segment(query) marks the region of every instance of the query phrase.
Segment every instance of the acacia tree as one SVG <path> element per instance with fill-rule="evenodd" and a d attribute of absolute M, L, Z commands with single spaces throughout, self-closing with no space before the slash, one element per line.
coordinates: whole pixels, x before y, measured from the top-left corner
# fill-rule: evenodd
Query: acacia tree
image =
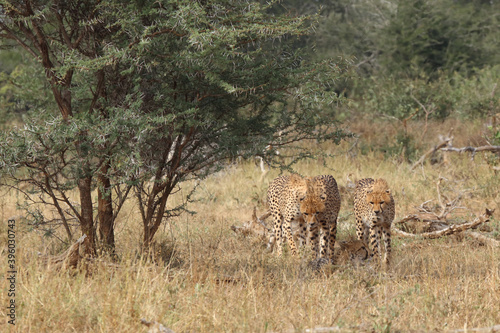
<path fill-rule="evenodd" d="M 21 2 L 1 1 L 2 46 L 15 43 L 31 54 L 45 72 L 47 84 L 60 111 L 33 109 L 24 129 L 16 129 L 4 135 L 0 141 L 2 170 L 11 177 L 7 184 L 23 192 L 30 201 L 53 205 L 71 238 L 68 218 L 75 218 L 88 238 L 89 252 L 95 253 L 97 237 L 108 249 L 114 246 L 114 223 L 117 214 L 130 193 L 134 193 L 143 225 L 143 245 L 148 248 L 160 225 L 170 217 L 184 211 L 184 206 L 166 208 L 170 196 L 184 180 L 203 177 L 221 168 L 229 157 L 260 155 L 271 163 L 282 163 L 272 159 L 273 149 L 307 139 L 339 141 L 344 134 L 333 127 L 332 104 L 340 100 L 329 87 L 346 72 L 345 61 L 307 63 L 304 50 L 293 48 L 294 39 L 309 32 L 315 18 L 269 15 L 269 6 L 250 1 L 178 1 L 168 0 L 151 2 L 91 1 L 27 1 Z M 286 164 L 310 155 L 309 151 L 294 150 Z M 67 193 L 76 187 L 80 201 L 74 203 Z M 26 190 L 22 183 L 30 183 L 30 191 Z M 95 235 L 96 218 L 100 236 Z M 97 190 L 97 201 L 91 196 Z"/>

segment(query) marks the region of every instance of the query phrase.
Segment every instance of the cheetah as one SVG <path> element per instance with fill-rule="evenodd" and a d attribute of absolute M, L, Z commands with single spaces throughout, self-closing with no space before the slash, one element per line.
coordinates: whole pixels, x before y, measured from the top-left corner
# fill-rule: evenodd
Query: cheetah
<path fill-rule="evenodd" d="M 383 260 L 385 264 L 389 264 L 391 249 L 391 235 L 390 228 L 395 216 L 395 204 L 386 180 L 382 179 L 375 180 L 370 178 L 360 179 L 356 184 L 356 188 L 354 200 L 354 211 L 357 223 L 356 228 L 357 239 L 368 245 L 368 235 L 370 235 L 370 242 L 372 250 L 371 257 L 375 257 L 379 260 L 382 256 L 381 245 L 382 232 L 384 236 L 385 252 Z"/>
<path fill-rule="evenodd" d="M 367 247 L 362 241 L 356 240 L 350 240 L 348 241 L 344 241 L 338 242 L 340 247 L 336 253 L 335 262 L 336 264 L 345 265 L 350 264 L 356 267 L 362 266 L 369 257 L 369 252 Z M 308 263 L 308 267 L 314 271 L 322 271 L 329 264 L 333 262 L 325 258 L 316 258 Z"/>
<path fill-rule="evenodd" d="M 341 262 L 350 262 L 355 265 L 359 265 L 365 261 L 369 258 L 369 251 L 364 241 L 358 240 L 351 240 L 349 241 L 343 241 L 339 243 L 340 247 L 338 255 Z"/>
<path fill-rule="evenodd" d="M 333 261 L 334 248 L 336 237 L 336 231 L 337 219 L 340 208 L 340 196 L 335 179 L 330 175 L 325 175 L 304 178 L 294 175 L 277 177 L 270 185 L 268 191 L 268 203 L 270 212 L 273 217 L 273 232 L 269 241 L 268 248 L 272 249 L 275 244 L 278 255 L 282 253 L 282 238 L 286 236 L 292 256 L 297 255 L 297 249 L 292 231 L 292 223 L 298 223 L 300 241 L 312 246 L 314 253 L 319 257 L 329 256 Z"/>

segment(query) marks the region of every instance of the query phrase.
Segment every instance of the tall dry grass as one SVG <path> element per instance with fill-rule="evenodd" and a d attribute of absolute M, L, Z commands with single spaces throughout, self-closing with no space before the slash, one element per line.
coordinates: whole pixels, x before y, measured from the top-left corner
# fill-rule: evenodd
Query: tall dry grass
<path fill-rule="evenodd" d="M 18 275 L 16 288 L 17 318 L 16 326 L 8 325 L 4 319 L 0 324 L 1 332 L 147 332 L 140 322 L 141 318 L 159 321 L 176 332 L 302 332 L 309 328 L 337 326 L 344 331 L 381 331 L 438 330 L 491 326 L 500 322 L 500 249 L 484 246 L 464 236 L 455 236 L 434 240 L 393 238 L 393 266 L 386 272 L 380 272 L 369 265 L 358 267 L 343 263 L 319 273 L 309 270 L 307 258 L 277 257 L 266 252 L 264 242 L 235 235 L 229 227 L 249 219 L 254 206 L 263 214 L 267 185 L 279 172 L 272 169 L 264 178 L 252 161 L 241 161 L 200 183 L 195 203 L 190 207 L 198 214 L 181 216 L 167 223 L 156 237 L 157 262 L 141 257 L 139 247 L 141 227 L 135 206 L 131 203 L 124 208 L 116 227 L 117 252 L 121 260 L 113 267 L 106 260 L 93 266 L 89 272 L 56 272 L 42 266 L 37 253 L 55 253 L 64 247 L 59 241 L 30 228 L 21 218 L 17 226 L 17 253 Z M 355 234 L 350 181 L 364 177 L 385 177 L 391 185 L 396 202 L 397 219 L 411 212 L 424 201 L 437 198 L 436 181 L 443 176 L 442 193 L 452 199 L 460 190 L 465 192 L 461 205 L 469 209 L 456 212 L 459 220 L 465 220 L 489 207 L 500 213 L 499 177 L 490 167 L 490 157 L 477 155 L 473 162 L 467 155 L 450 155 L 448 164 L 425 165 L 410 172 L 410 163 L 401 161 L 400 156 L 388 157 L 383 151 L 400 127 L 386 123 L 387 131 L 374 135 L 373 126 L 364 122 L 351 125 L 361 136 L 355 148 L 351 140 L 339 146 L 325 145 L 320 148 L 333 154 L 323 165 L 315 161 L 301 162 L 295 170 L 305 175 L 332 174 L 337 179 L 343 199 L 339 221 L 339 240 L 348 239 Z M 459 146 L 484 135 L 482 124 L 433 123 L 428 125 L 426 136 L 415 140 L 415 147 L 422 153 L 436 143 L 438 133 L 446 133 L 453 125 Z M 15 210 L 16 195 L 3 193 L 0 208 L 0 246 L 3 277 L 6 272 L 6 222 L 9 217 L 22 214 Z M 7 280 L 1 279 L 0 313 L 5 314 Z M 500 225 L 497 218 L 492 220 L 489 236 L 499 239 Z M 413 123 L 407 131 L 419 138 L 423 124 Z M 173 200 L 180 202 L 192 184 L 187 185 Z M 362 145 L 375 147 L 364 151 Z"/>

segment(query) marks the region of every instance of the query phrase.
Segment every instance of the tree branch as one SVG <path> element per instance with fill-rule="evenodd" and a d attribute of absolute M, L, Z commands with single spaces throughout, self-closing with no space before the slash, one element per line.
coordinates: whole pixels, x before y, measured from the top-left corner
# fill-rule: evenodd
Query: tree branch
<path fill-rule="evenodd" d="M 440 149 L 443 150 L 447 149 L 443 147 L 450 147 L 454 138 L 455 137 L 451 136 L 452 128 L 446 137 L 441 137 L 439 143 L 428 151 L 423 155 L 422 155 L 420 159 L 414 163 L 410 169 L 410 170 L 414 170 L 417 166 L 421 165 L 425 160 L 425 159 L 433 154 Z"/>
<path fill-rule="evenodd" d="M 488 151 L 498 153 L 500 153 L 500 146 L 495 146 L 489 145 L 491 146 L 487 146 L 473 147 L 469 146 L 460 148 L 451 147 L 445 148 L 441 148 L 442 151 L 449 151 L 462 153 L 465 152 L 470 152 L 471 154 L 471 159 L 474 159 L 475 155 L 477 152 Z"/>
<path fill-rule="evenodd" d="M 495 210 L 486 209 L 485 213 L 476 218 L 471 222 L 461 224 L 457 224 L 451 225 L 444 229 L 436 231 L 417 234 L 409 233 L 403 231 L 396 228 L 392 228 L 393 233 L 401 237 L 408 238 L 425 238 L 432 239 L 437 238 L 467 230 L 478 226 L 483 223 L 489 222 L 490 218 Z"/>

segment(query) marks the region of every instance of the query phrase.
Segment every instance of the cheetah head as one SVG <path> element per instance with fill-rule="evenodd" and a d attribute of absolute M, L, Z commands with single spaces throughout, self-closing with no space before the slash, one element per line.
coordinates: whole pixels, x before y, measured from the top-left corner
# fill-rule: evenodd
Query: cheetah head
<path fill-rule="evenodd" d="M 371 209 L 374 219 L 379 220 L 382 218 L 383 214 L 389 203 L 391 199 L 390 194 L 390 189 L 386 189 L 382 191 L 378 191 L 370 190 L 367 192 L 366 201 Z"/>
<path fill-rule="evenodd" d="M 326 195 L 307 195 L 299 198 L 300 202 L 300 212 L 304 218 L 305 222 L 310 224 L 316 222 L 318 215 L 324 212 L 326 207 L 325 204 L 326 199 Z"/>

